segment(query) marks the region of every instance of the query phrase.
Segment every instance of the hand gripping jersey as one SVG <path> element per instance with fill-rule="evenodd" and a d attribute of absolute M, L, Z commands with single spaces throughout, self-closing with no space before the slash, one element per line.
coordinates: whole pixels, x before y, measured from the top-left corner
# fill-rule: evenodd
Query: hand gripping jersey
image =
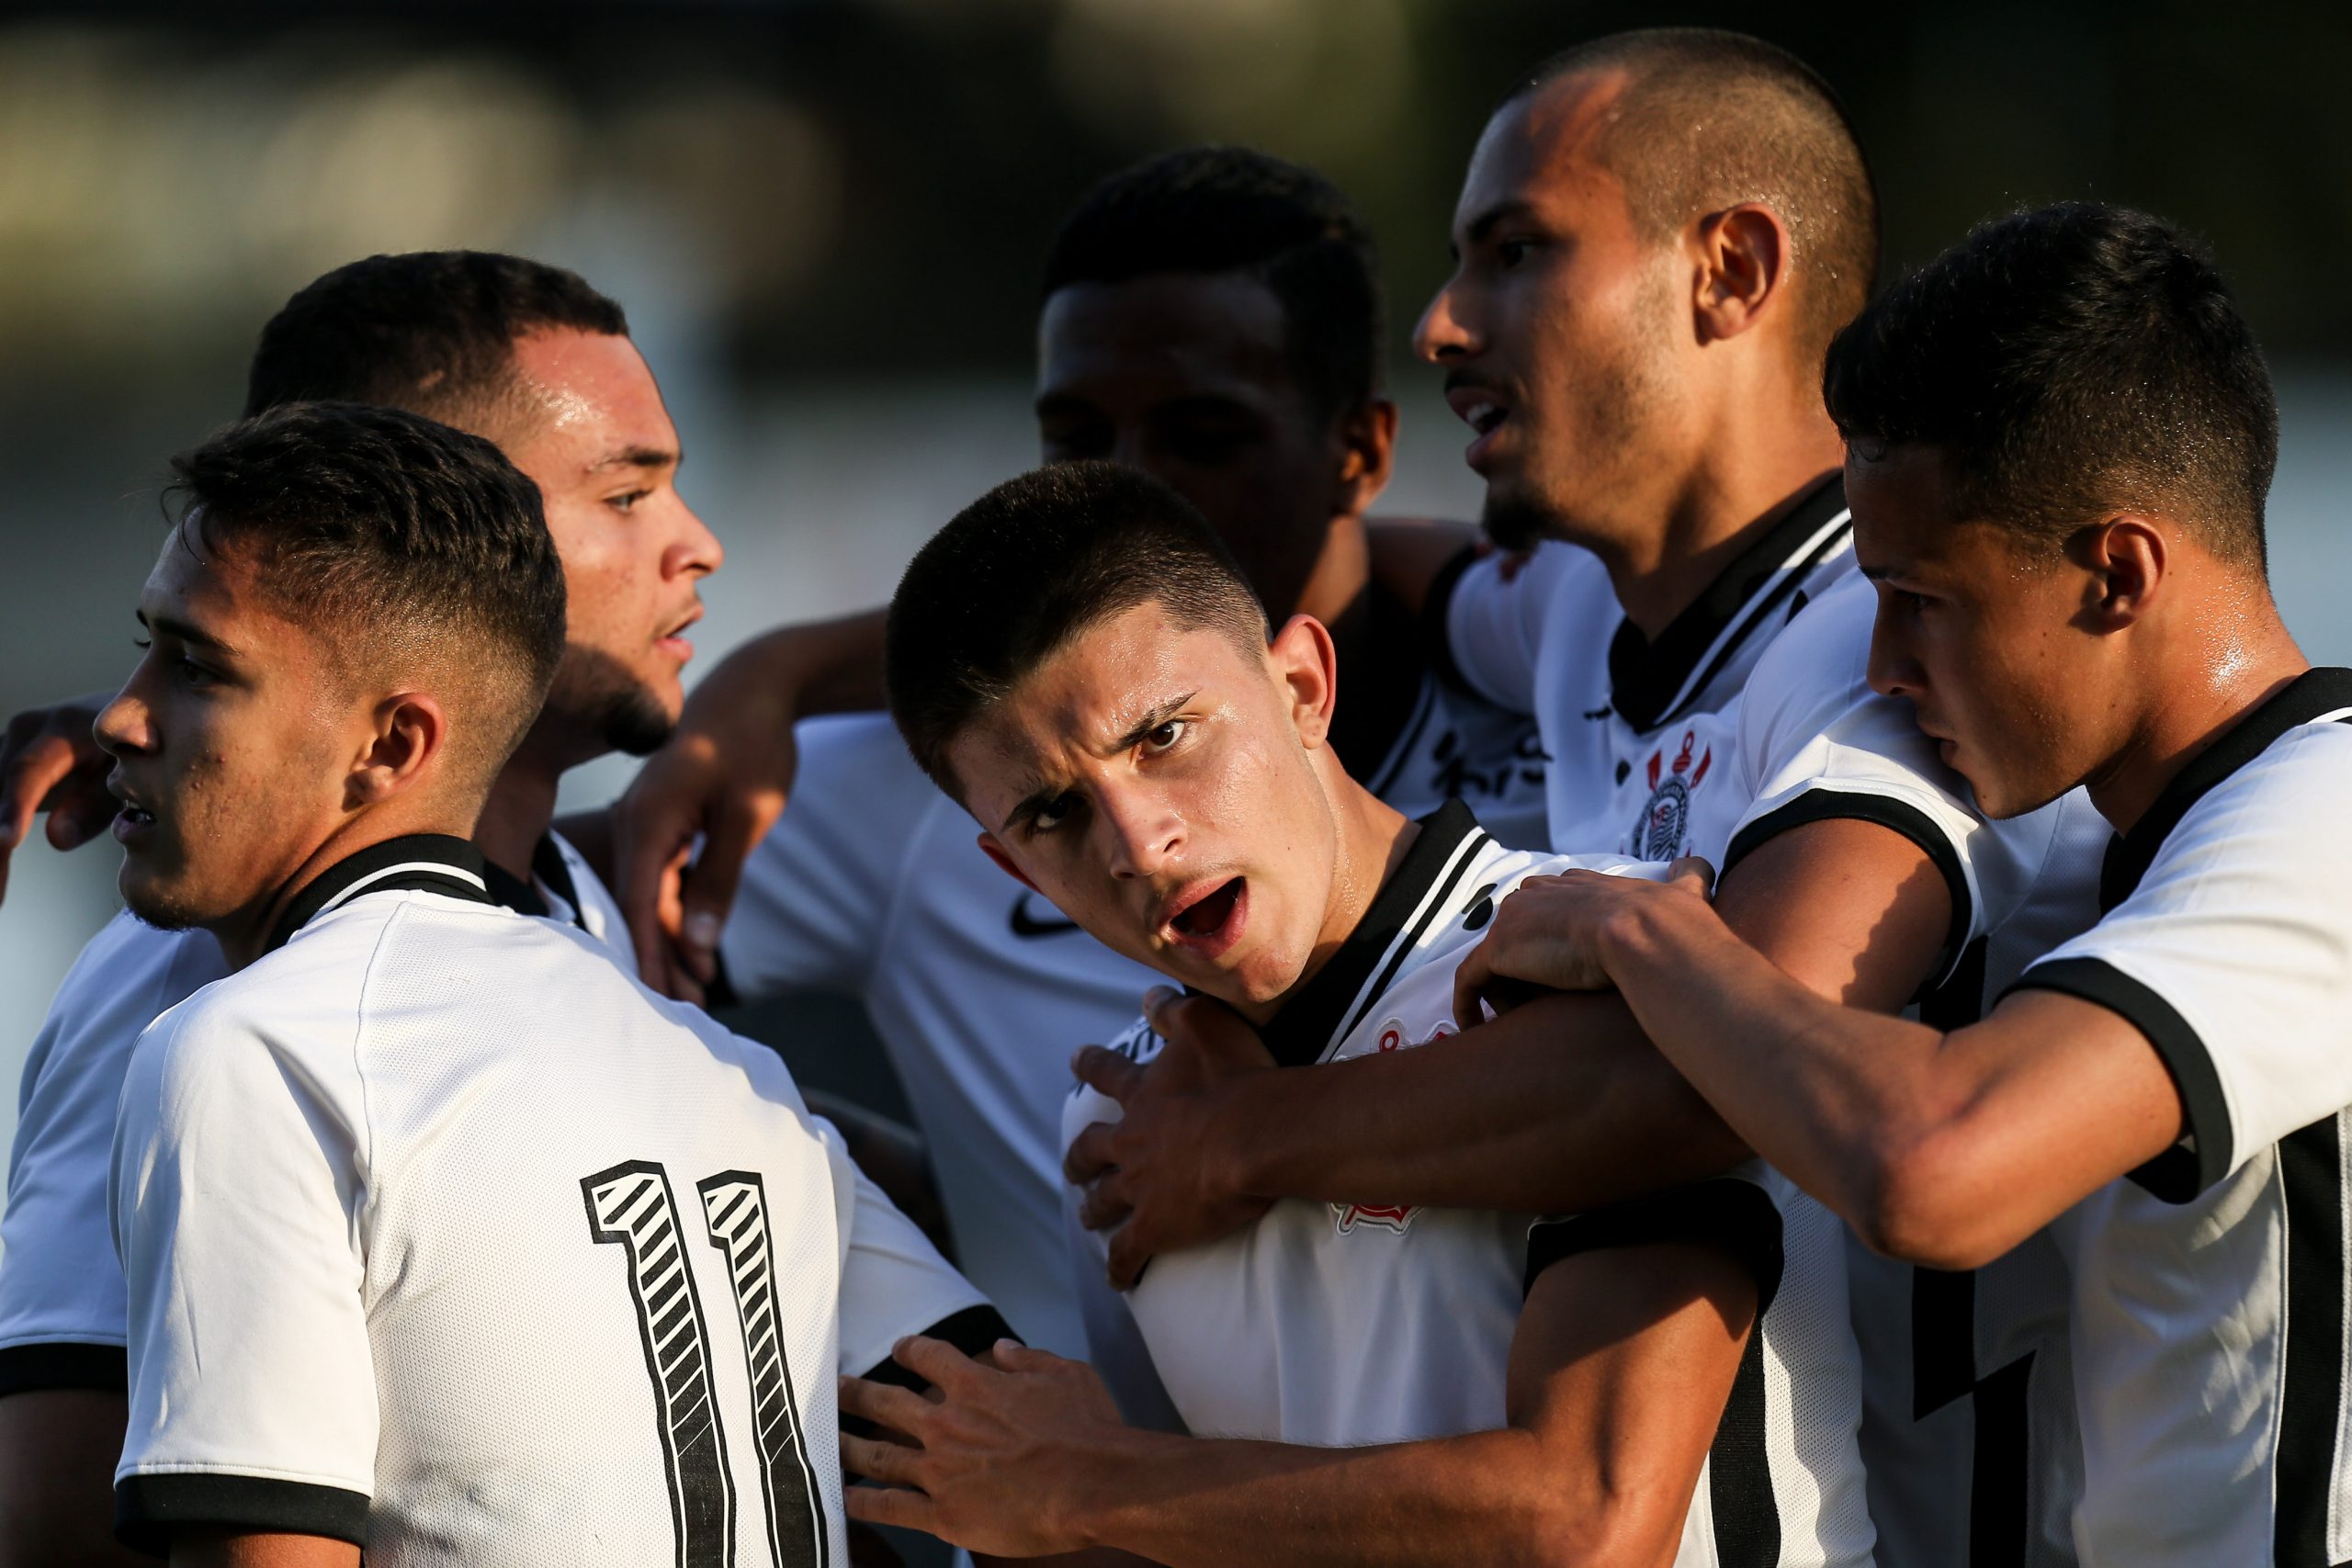
<path fill-rule="evenodd" d="M 1765 1168 L 1756 1164 L 1672 1201 L 1538 1225 L 1531 1246 L 1531 1215 L 1363 1203 L 1277 1202 L 1256 1224 L 1214 1244 L 1155 1258 L 1124 1306 L 1175 1410 L 1190 1432 L 1335 1447 L 1408 1440 L 1503 1427 L 1507 1361 L 1525 1292 L 1542 1268 L 1577 1251 L 1696 1235 L 1723 1246 L 1758 1272 L 1762 1327 L 1724 1427 L 1744 1467 L 1738 1507 L 1764 1515 L 1779 1549 L 1761 1560 L 1718 1551 L 1734 1508 L 1703 1475 L 1677 1562 L 1686 1568 L 1762 1562 L 1817 1564 L 1868 1562 L 1871 1537 L 1853 1445 L 1857 1373 L 1843 1328 L 1842 1256 L 1835 1221 Z M 1523 879 L 1572 867 L 1655 875 L 1661 868 L 1615 856 L 1560 857 L 1504 851 L 1456 802 L 1430 816 L 1355 932 L 1262 1032 L 1268 1049 L 1288 1069 L 1422 1044 L 1452 1032 L 1453 970 Z M 1064 1111 L 1065 1140 L 1119 1113 L 1117 1103 L 1081 1086 Z M 1081 1232 L 1081 1272 L 1101 1280 L 1106 1254 L 1101 1238 Z M 1156 1055 L 1161 1042 L 1138 1022 L 1120 1044 L 1139 1061 Z M 1104 1347 L 1111 1376 L 1125 1371 L 1127 1349 L 1114 1340 Z M 1122 1387 L 1124 1405 L 1150 1396 Z"/>
<path fill-rule="evenodd" d="M 2075 1365 L 2087 1475 L 2075 1536 L 2090 1568 L 2189 1568 L 2189 1564 L 2292 1568 L 2352 1562 L 2352 1456 L 2347 1456 L 2346 1357 L 2352 1355 L 2346 1164 L 2352 1146 L 2352 671 L 2319 668 L 2282 689 L 2188 763 L 2105 859 L 2098 923 L 2029 967 L 2018 987 L 2057 989 L 2109 1009 L 2139 1028 L 2179 1089 L 2185 1135 L 2168 1153 L 2085 1200 L 2053 1226 L 2073 1269 Z"/>
<path fill-rule="evenodd" d="M 130 1422 L 118 1483 L 119 1522 L 134 1544 L 192 1522 L 361 1541 L 371 1562 L 822 1564 L 844 1562 L 833 1379 L 880 1366 L 899 1335 L 931 1329 L 981 1349 L 996 1334 L 986 1304 L 856 1173 L 828 1126 L 809 1117 L 778 1058 L 628 977 L 582 933 L 495 907 L 469 844 L 425 836 L 378 845 L 331 868 L 288 912 L 285 944 L 164 1015 L 141 1040 L 125 1085 L 110 1196 L 130 1291 Z"/>
<path fill-rule="evenodd" d="M 85 948 L 61 986 L 23 1069 L 5 1215 L 0 1217 L 0 1395 L 50 1388 L 123 1389 L 125 1301 L 107 1205 L 107 1171 L 123 1078 L 139 1037 L 153 1019 L 227 972 L 217 944 L 205 931 L 163 931 L 125 912 L 115 917 Z M 489 866 L 483 873 L 493 895 L 509 907 L 576 925 L 600 942 L 608 959 L 635 975 L 635 957 L 616 902 L 572 845 L 550 830 L 538 846 L 530 886 Z"/>
<path fill-rule="evenodd" d="M 1079 1357 L 1088 1343 L 1068 1279 L 1057 1119 L 1075 1048 L 1112 1041 L 1134 1021 L 1141 995 L 1163 977 L 1099 945 L 1044 898 L 1013 882 L 978 850 L 973 818 L 922 775 L 887 717 L 864 716 L 803 724 L 799 778 L 786 813 L 752 856 L 721 943 L 727 978 L 736 997 L 752 999 L 795 988 L 849 989 L 863 998 L 927 1139 L 962 1265 L 1030 1343 Z M 1387 700 L 1394 710 L 1385 725 L 1354 726 L 1334 738 L 1343 759 L 1372 764 L 1357 775 L 1397 809 L 1415 817 L 1464 792 L 1498 813 L 1496 832 L 1509 843 L 1542 840 L 1543 769 L 1531 719 L 1498 710 L 1417 667 L 1388 680 L 1351 679 L 1342 715 Z M 1379 648 L 1413 655 L 1409 625 Z M 1358 742 L 1367 728 L 1393 736 L 1385 748 Z"/>
<path fill-rule="evenodd" d="M 1872 592 L 1854 570 L 1842 490 L 1834 479 L 1797 503 L 1653 643 L 1625 623 L 1604 569 L 1587 551 L 1549 543 L 1512 572 L 1498 560 L 1468 568 L 1435 609 L 1455 664 L 1473 687 L 1498 702 L 1533 705 L 1544 738 L 1554 849 L 1664 859 L 1698 851 L 1724 869 L 1780 831 L 1834 816 L 1872 820 L 1918 842 L 1947 882 L 1955 914 L 1939 995 L 1947 1025 L 1972 1012 L 2045 942 L 2080 928 L 2086 856 L 2101 829 L 2082 796 L 2012 823 L 1982 824 L 1966 791 L 1912 728 L 1907 705 L 1872 697 L 1865 682 Z M 1854 1314 L 1868 1392 L 1861 1446 L 1889 1562 L 1959 1568 L 1977 1558 L 2043 1568 L 2074 1561 L 2067 1526 L 2081 1469 L 2068 1377 L 2064 1281 L 2047 1237 L 1973 1276 L 1915 1270 L 1849 1246 Z"/>

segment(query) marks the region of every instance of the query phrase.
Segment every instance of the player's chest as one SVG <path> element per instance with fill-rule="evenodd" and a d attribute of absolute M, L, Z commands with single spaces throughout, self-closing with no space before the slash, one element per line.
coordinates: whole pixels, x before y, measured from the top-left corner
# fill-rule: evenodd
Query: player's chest
<path fill-rule="evenodd" d="M 1609 716 L 1584 723 L 1554 756 L 1549 781 L 1552 848 L 1567 853 L 1621 852 L 1644 861 L 1666 862 L 1701 847 L 1701 829 L 1740 789 L 1736 757 L 1736 707 L 1729 711 L 1696 714 L 1645 733 Z"/>

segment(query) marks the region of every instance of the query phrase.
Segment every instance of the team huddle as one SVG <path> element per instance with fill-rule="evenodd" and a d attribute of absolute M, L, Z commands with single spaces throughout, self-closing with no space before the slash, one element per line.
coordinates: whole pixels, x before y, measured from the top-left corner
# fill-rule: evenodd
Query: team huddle
<path fill-rule="evenodd" d="M 119 691 L 17 716 L 0 751 L 0 847 L 114 835 L 125 908 L 66 975 L 27 1065 L 0 1253 L 0 1563 L 813 1565 L 893 1561 L 875 1524 L 923 1530 L 978 1557 L 1171 1564 L 2242 1565 L 2352 1563 L 2352 1050 L 2350 671 L 2309 666 L 2272 604 L 2263 527 L 2278 426 L 2264 358 L 2211 259 L 2159 218 L 2083 203 L 2001 217 L 1883 289 L 1873 176 L 1831 89 L 1782 51 L 1734 33 L 1652 28 L 1586 43 L 1522 76 L 1474 148 L 1450 235 L 1455 268 L 1414 327 L 1487 489 L 1483 527 L 1373 518 L 1396 440 L 1370 242 L 1341 194 L 1308 170 L 1233 147 L 1174 152 L 1109 178 L 1068 216 L 1046 260 L 1035 398 L 1043 465 L 975 500 L 915 554 L 887 609 L 762 633 L 684 693 L 699 586 L 724 552 L 674 488 L 684 447 L 619 305 L 559 267 L 483 252 L 370 256 L 311 282 L 262 329 L 242 418 L 175 459 L 163 547 L 134 604 L 141 653 Z M 860 994 L 922 1126 L 928 1177 L 704 1010 L 819 985 Z M 648 759 L 620 802 L 556 824 L 561 775 L 614 750 Z"/>

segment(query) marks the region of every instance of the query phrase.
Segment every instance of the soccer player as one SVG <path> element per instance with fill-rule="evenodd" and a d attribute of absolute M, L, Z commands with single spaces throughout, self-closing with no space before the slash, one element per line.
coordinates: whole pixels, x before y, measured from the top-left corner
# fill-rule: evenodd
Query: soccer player
<path fill-rule="evenodd" d="M 252 367 L 246 406 L 254 412 L 297 398 L 326 396 L 404 406 L 499 440 L 538 485 L 569 587 L 565 660 L 539 718 L 493 788 L 478 837 L 492 891 L 507 906 L 579 924 L 626 967 L 633 962 L 616 906 L 587 863 L 548 824 L 561 771 L 612 750 L 644 750 L 660 740 L 682 705 L 683 631 L 699 615 L 697 581 L 721 562 L 718 544 L 673 488 L 680 445 L 650 372 L 628 338 L 622 309 L 571 273 L 523 259 L 477 252 L 373 256 L 331 272 L 300 291 L 263 331 Z M 108 1528 L 107 1478 L 121 1450 L 125 1300 L 106 1213 L 106 1171 L 123 1074 L 137 1036 L 157 1014 L 225 972 L 218 946 L 205 931 L 163 932 L 126 913 L 93 939 L 64 982 L 27 1062 L 0 1258 L 0 1563 L 120 1562 Z M 88 731 L 102 698 L 19 717 L 6 774 L 6 821 L 20 836 L 43 795 L 55 790 L 51 838 L 66 845 L 105 825 L 87 802 L 107 771 Z"/>
<path fill-rule="evenodd" d="M 2113 828 L 2095 923 L 2039 957 L 1982 1021 L 1952 1031 L 1834 1007 L 1758 959 L 1682 881 L 1651 899 L 1572 877 L 1503 910 L 1483 968 L 1555 984 L 1616 983 L 1653 1038 L 1745 1137 L 1889 1252 L 1945 1269 L 1978 1266 L 2050 1224 L 2063 1236 L 2071 1274 L 2086 1488 L 2074 1524 L 2085 1564 L 2309 1564 L 2346 1560 L 2346 1131 L 2352 1102 L 2352 942 L 2344 898 L 2352 856 L 2342 805 L 2352 780 L 2352 671 L 2311 668 L 2282 625 L 2267 582 L 2264 508 L 2278 448 L 2275 401 L 2259 348 L 2211 261 L 2155 218 L 2070 204 L 1990 223 L 1867 310 L 1830 352 L 1827 401 L 1847 438 L 1861 569 L 1879 585 L 1874 682 L 1907 701 L 1990 813 L 2008 817 L 2082 785 Z"/>
<path fill-rule="evenodd" d="M 1436 673 L 1421 655 L 1409 615 L 1367 577 L 1364 516 L 1389 475 L 1397 411 L 1379 391 L 1380 307 L 1369 240 L 1340 191 L 1306 170 L 1245 149 L 1204 148 L 1168 154 L 1116 175 L 1082 200 L 1057 234 L 1046 264 L 1035 404 L 1046 460 L 1114 457 L 1170 483 L 1204 512 L 1270 607 L 1326 621 L 1351 679 L 1333 747 L 1355 777 L 1409 817 L 1461 795 L 1503 843 L 1541 842 L 1544 774 L 1532 721 L 1474 698 Z M 885 715 L 803 724 L 790 807 L 749 862 L 718 950 L 732 997 L 752 998 L 795 987 L 851 987 L 864 998 L 926 1135 L 962 1266 L 1032 1343 L 1077 1356 L 1089 1345 L 1068 1274 L 1059 1120 L 1069 1050 L 1123 1031 L 1156 975 L 1091 941 L 1045 897 L 1008 882 L 974 846 L 969 816 L 916 769 Z M 650 765 L 658 776 L 714 727 L 737 735 L 770 712 L 769 691 L 741 691 L 747 658 L 730 660 L 696 689 L 679 745 Z"/>
<path fill-rule="evenodd" d="M 183 509 L 139 600 L 149 650 L 96 724 L 113 767 L 125 902 L 150 922 L 211 932 L 233 973 L 163 1015 L 139 1042 L 124 1087 L 109 1195 L 129 1290 L 130 1421 L 118 1476 L 118 1526 L 127 1540 L 206 1565 L 500 1562 L 843 1562 L 833 1376 L 888 1360 L 892 1324 L 933 1323 L 980 1348 L 1005 1333 L 996 1314 L 857 1174 L 772 1053 L 645 990 L 582 931 L 499 907 L 469 836 L 510 753 L 535 724 L 565 651 L 564 577 L 534 486 L 488 442 L 398 410 L 297 403 L 232 427 L 174 462 Z"/>
<path fill-rule="evenodd" d="M 1856 592 L 1839 439 L 1818 398 L 1825 346 L 1866 299 L 1878 239 L 1871 174 L 1836 101 L 1815 74 L 1777 49 L 1738 35 L 1666 28 L 1605 37 L 1532 71 L 1493 114 L 1472 157 L 1454 219 L 1457 269 L 1424 313 L 1416 340 L 1475 435 L 1466 458 L 1487 481 L 1487 526 L 1508 544 L 1542 543 L 1515 578 L 1488 561 L 1438 579 L 1424 604 L 1453 663 L 1476 691 L 1536 713 L 1545 744 L 1553 849 L 1672 860 L 1712 816 L 1747 817 L 1753 778 L 1723 766 L 1745 708 L 1790 709 L 1787 688 L 1835 667 L 1850 692 L 1808 721 L 1890 733 L 1863 680 L 1871 604 Z M 1168 1046 L 1149 1068 L 1098 1050 L 1080 1074 L 1126 1110 L 1072 1147 L 1090 1224 L 1110 1227 L 1114 1277 L 1131 1282 L 1149 1257 L 1215 1239 L 1272 1199 L 1580 1211 L 1723 1170 L 1748 1151 L 1642 1037 L 1619 1000 L 1592 997 L 1567 1017 L 1527 1009 L 1462 1040 L 1295 1073 L 1265 1071 L 1233 1019 L 1205 1002 L 1167 1010 Z M 1921 818 L 1874 778 L 1877 741 L 1824 746 L 1817 784 L 1748 821 L 1729 850 L 1717 905 L 1726 921 L 1794 979 L 1845 1002 L 1893 1012 L 1919 995 L 1946 1016 L 1968 1016 L 2035 951 L 2049 900 L 2026 896 L 2039 878 L 2087 884 L 2097 820 L 2079 798 L 1986 834 Z M 1855 1258 L 1855 1319 L 1869 1371 L 1865 1450 L 1887 1561 L 1952 1567 L 1979 1555 L 2067 1562 L 2071 1388 L 2057 1261 L 2045 1238 L 1979 1282 Z M 1390 558 L 1408 592 L 1437 563 Z M 1804 659 L 1780 654 L 1796 637 L 1814 642 Z"/>
<path fill-rule="evenodd" d="M 1008 1553 L 1113 1545 L 1171 1564 L 1474 1562 L 1717 1564 L 1720 1540 L 1776 1541 L 1772 1562 L 1867 1562 L 1871 1540 L 1851 1436 L 1854 1400 L 1836 1221 L 1758 1166 L 1669 1201 L 1541 1225 L 1531 1243 L 1526 1214 L 1290 1201 L 1218 1245 L 1160 1257 L 1128 1300 L 1154 1366 L 1195 1439 L 1124 1428 L 1085 1371 L 1041 1352 L 996 1377 L 942 1346 L 910 1347 L 945 1403 L 853 1383 L 844 1408 L 914 1437 L 920 1449 L 864 1441 L 843 1450 L 852 1469 L 918 1490 L 854 1494 L 853 1511 Z M 1284 1064 L 1419 1049 L 1453 1030 L 1453 964 L 1521 878 L 1572 863 L 1497 845 L 1459 801 L 1411 822 L 1351 779 L 1332 755 L 1338 660 L 1320 624 L 1295 616 L 1269 642 L 1262 610 L 1189 505 L 1143 475 L 1100 463 L 1044 468 L 983 497 L 916 555 L 892 604 L 888 658 L 891 711 L 919 761 L 978 818 L 988 855 L 1113 948 L 1250 1016 Z M 1772 1486 L 1763 1432 L 1724 1418 L 1742 1381 L 1815 1416 L 1834 1441 L 1807 1445 L 1801 1483 Z M 1065 1115 L 1071 1132 L 1111 1108 L 1081 1093 Z M 1157 1043 L 1146 1024 L 1121 1043 L 1140 1057 Z"/>

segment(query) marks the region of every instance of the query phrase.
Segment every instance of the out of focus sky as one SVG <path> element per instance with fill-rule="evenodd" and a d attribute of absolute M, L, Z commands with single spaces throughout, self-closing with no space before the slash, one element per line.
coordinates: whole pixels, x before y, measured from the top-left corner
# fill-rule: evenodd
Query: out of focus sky
<path fill-rule="evenodd" d="M 2281 600 L 2314 658 L 2352 662 L 2352 549 L 2338 521 L 2352 467 L 2352 295 L 2339 281 L 2352 237 L 2352 119 L 2340 107 L 2352 25 L 2338 6 L 2126 3 L 1732 6 L 1515 0 L 822 0 L 512 5 L 212 6 L 199 25 L 178 5 L 12 8 L 0 17 L 0 712 L 115 682 L 130 663 L 130 604 L 161 532 L 154 501 L 166 456 L 235 413 L 253 336 L 287 295 L 323 269 L 372 252 L 463 245 L 516 250 L 575 267 L 624 303 L 685 436 L 684 491 L 727 543 L 696 667 L 763 626 L 880 599 L 912 547 L 967 500 L 1035 460 L 1026 397 L 1038 262 L 1058 216 L 1093 180 L 1144 154 L 1206 140 L 1247 141 L 1320 166 L 1357 197 L 1383 244 L 1405 437 L 1395 509 L 1472 514 L 1479 499 L 1433 375 L 1396 353 L 1445 262 L 1446 223 L 1461 167 L 1489 107 L 1516 71 L 1554 50 L 1623 25 L 1705 22 L 1758 30 L 1815 63 L 1849 102 L 1881 180 L 1890 269 L 1923 260 L 1984 216 L 2064 196 L 2123 201 L 2166 213 L 2211 241 L 2279 368 L 2287 442 L 2272 520 Z M 22 852 L 0 911 L 0 1085 L 9 1084 L 59 975 L 111 907 L 112 853 L 103 845 L 71 857 Z M 627 773 L 612 763 L 574 781 L 573 804 L 611 795 Z"/>

